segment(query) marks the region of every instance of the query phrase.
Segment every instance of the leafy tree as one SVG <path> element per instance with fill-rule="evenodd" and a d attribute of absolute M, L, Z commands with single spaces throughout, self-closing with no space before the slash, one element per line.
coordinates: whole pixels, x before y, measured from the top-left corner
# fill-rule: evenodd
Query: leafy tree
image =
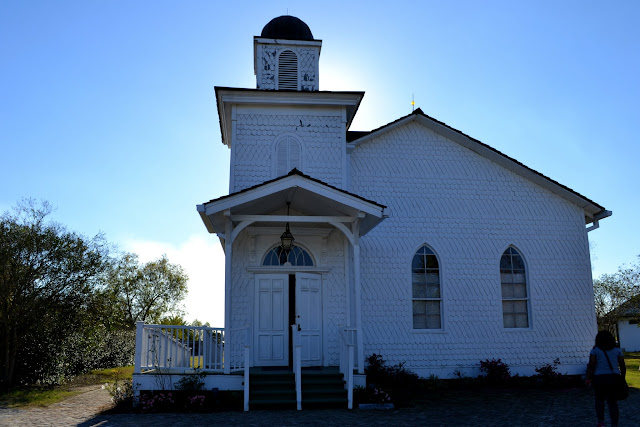
<path fill-rule="evenodd" d="M 142 265 L 138 262 L 137 254 L 125 253 L 112 265 L 107 275 L 106 286 L 101 298 L 111 302 L 109 306 L 112 312 L 109 316 L 117 326 L 128 328 L 134 328 L 137 321 L 158 323 L 164 318 L 170 316 L 178 316 L 182 315 L 181 303 L 187 295 L 187 275 L 179 265 L 169 263 L 166 256 Z"/>
<path fill-rule="evenodd" d="M 630 266 L 621 266 L 615 274 L 604 274 L 594 282 L 594 296 L 596 312 L 598 323 L 600 329 L 606 329 L 615 332 L 615 326 L 617 319 L 615 309 L 619 307 L 624 303 L 631 300 L 640 300 L 640 255 L 638 261 Z"/>
<path fill-rule="evenodd" d="M 62 226 L 47 219 L 53 208 L 46 202 L 37 203 L 29 198 L 19 203 L 12 213 L 6 211 L 0 218 L 0 385 L 7 386 L 14 382 L 16 371 L 16 360 L 20 357 L 20 369 L 37 370 L 43 355 L 55 353 L 61 346 L 66 332 L 71 331 L 78 318 L 78 314 L 89 300 L 97 279 L 106 266 L 106 244 L 101 235 L 88 239 L 69 231 Z"/>

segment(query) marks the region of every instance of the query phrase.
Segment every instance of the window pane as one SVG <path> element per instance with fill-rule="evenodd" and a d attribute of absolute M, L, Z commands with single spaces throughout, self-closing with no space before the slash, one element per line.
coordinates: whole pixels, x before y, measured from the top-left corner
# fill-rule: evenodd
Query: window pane
<path fill-rule="evenodd" d="M 506 284 L 510 284 L 513 283 L 513 275 L 510 273 L 501 273 L 501 282 Z"/>
<path fill-rule="evenodd" d="M 427 277 L 424 273 L 420 272 L 422 273 L 413 273 L 412 276 L 412 283 L 417 284 L 423 285 L 423 286 L 427 284 Z"/>
<path fill-rule="evenodd" d="M 426 313 L 426 301 L 413 301 L 413 311 L 414 315 L 418 314 L 419 315 L 425 315 Z"/>
<path fill-rule="evenodd" d="M 439 275 L 437 271 L 430 270 L 429 272 L 428 270 L 425 276 L 426 278 L 426 283 L 432 285 L 439 285 Z"/>
<path fill-rule="evenodd" d="M 514 328 L 515 326 L 515 319 L 513 315 L 507 314 L 505 313 L 503 316 L 503 324 L 504 328 Z"/>
<path fill-rule="evenodd" d="M 426 308 L 425 301 L 413 301 L 413 329 L 424 329 L 427 327 L 426 316 Z"/>
<path fill-rule="evenodd" d="M 501 287 L 502 287 L 502 297 L 505 298 L 513 298 L 514 296 L 514 291 L 513 286 L 514 285 L 510 284 L 503 283 Z"/>
<path fill-rule="evenodd" d="M 514 255 L 512 255 L 512 264 L 514 269 L 523 270 L 524 270 L 524 263 L 520 255 L 516 254 Z"/>
<path fill-rule="evenodd" d="M 428 298 L 440 298 L 440 289 L 439 285 L 428 285 L 426 289 L 426 293 Z"/>
<path fill-rule="evenodd" d="M 514 314 L 515 320 L 515 327 L 518 328 L 527 328 L 529 327 L 528 322 L 528 316 L 525 314 L 516 314 L 515 316 Z"/>
<path fill-rule="evenodd" d="M 509 255 L 505 252 L 502 256 L 500 262 L 500 269 L 503 270 L 511 270 L 511 259 Z"/>
<path fill-rule="evenodd" d="M 429 329 L 441 329 L 441 319 L 439 315 L 428 315 L 426 321 L 426 328 Z"/>
<path fill-rule="evenodd" d="M 426 319 L 425 315 L 418 315 L 414 314 L 413 319 L 413 328 L 416 329 L 426 329 L 427 327 Z"/>
<path fill-rule="evenodd" d="M 426 305 L 427 319 L 426 323 L 427 323 L 426 327 L 429 329 L 440 329 L 441 325 L 440 321 L 441 317 L 440 312 L 440 301 L 426 301 Z"/>
<path fill-rule="evenodd" d="M 440 301 L 426 301 L 426 312 L 430 314 L 435 314 L 439 316 L 440 314 Z"/>
<path fill-rule="evenodd" d="M 412 288 L 412 294 L 413 298 L 425 298 L 427 297 L 427 293 L 425 285 L 421 284 L 413 283 Z"/>
<path fill-rule="evenodd" d="M 514 270 L 513 279 L 513 283 L 519 283 L 523 284 L 526 282 L 525 277 L 524 270 Z"/>
<path fill-rule="evenodd" d="M 503 301 L 503 312 L 505 315 L 509 314 L 513 314 L 514 310 L 513 305 L 513 301 Z"/>
<path fill-rule="evenodd" d="M 428 255 L 426 258 L 426 267 L 428 268 L 432 268 L 437 269 L 438 267 L 438 263 L 437 259 L 435 255 Z"/>
<path fill-rule="evenodd" d="M 514 313 L 519 314 L 527 314 L 527 302 L 525 301 L 513 301 L 513 309 Z"/>
<path fill-rule="evenodd" d="M 513 290 L 513 294 L 512 296 L 516 298 L 526 298 L 527 296 L 526 284 L 515 284 L 512 286 Z"/>
<path fill-rule="evenodd" d="M 412 264 L 412 268 L 414 272 L 416 272 L 423 271 L 425 267 L 425 263 L 423 255 L 417 254 L 413 257 Z"/>

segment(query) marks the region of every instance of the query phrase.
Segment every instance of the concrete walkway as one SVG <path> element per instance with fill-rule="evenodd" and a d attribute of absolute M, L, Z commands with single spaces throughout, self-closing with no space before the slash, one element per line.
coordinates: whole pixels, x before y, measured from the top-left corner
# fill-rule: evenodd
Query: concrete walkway
<path fill-rule="evenodd" d="M 21 410 L 0 408 L 0 425 L 5 426 L 176 426 L 194 427 L 215 425 L 232 426 L 321 426 L 329 425 L 406 426 L 424 425 L 433 426 L 594 426 L 595 422 L 592 396 L 587 389 L 574 389 L 562 391 L 526 391 L 470 393 L 449 391 L 430 401 L 420 402 L 413 408 L 383 411 L 359 410 L 257 411 L 247 412 L 228 412 L 205 414 L 166 413 L 162 414 L 100 414 L 111 405 L 109 394 L 98 386 L 83 388 L 83 393 L 47 407 Z M 640 391 L 633 389 L 630 397 L 620 403 L 621 426 L 640 426 Z"/>

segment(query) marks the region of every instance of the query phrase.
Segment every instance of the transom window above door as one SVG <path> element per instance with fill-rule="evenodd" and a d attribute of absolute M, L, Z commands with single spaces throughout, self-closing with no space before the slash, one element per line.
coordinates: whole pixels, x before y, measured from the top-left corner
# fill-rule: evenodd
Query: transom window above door
<path fill-rule="evenodd" d="M 291 266 L 313 266 L 313 260 L 308 252 L 303 248 L 294 245 L 288 253 L 281 246 L 277 246 L 268 251 L 264 258 L 262 265 L 265 266 L 282 266 L 289 262 Z"/>

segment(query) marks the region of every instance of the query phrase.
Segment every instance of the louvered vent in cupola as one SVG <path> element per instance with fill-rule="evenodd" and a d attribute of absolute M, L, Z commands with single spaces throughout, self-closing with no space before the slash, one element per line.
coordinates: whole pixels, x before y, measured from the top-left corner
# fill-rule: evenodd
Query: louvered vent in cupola
<path fill-rule="evenodd" d="M 278 89 L 291 90 L 298 90 L 298 63 L 296 54 L 290 50 L 286 50 L 280 54 L 278 64 Z"/>

